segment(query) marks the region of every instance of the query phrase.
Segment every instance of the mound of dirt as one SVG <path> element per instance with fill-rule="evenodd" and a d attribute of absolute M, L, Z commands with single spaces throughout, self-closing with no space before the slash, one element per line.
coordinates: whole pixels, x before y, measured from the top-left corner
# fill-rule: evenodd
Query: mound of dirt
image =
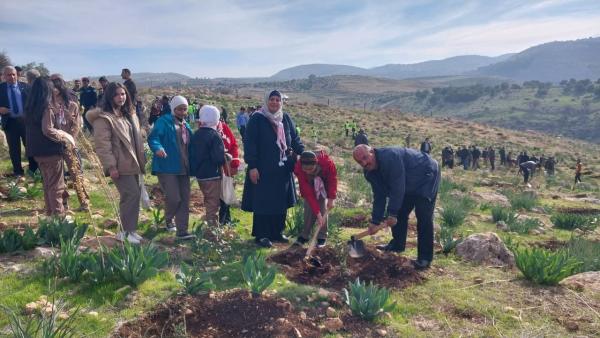
<path fill-rule="evenodd" d="M 118 328 L 112 337 L 173 337 L 177 336 L 196 337 L 295 337 L 299 334 L 303 337 L 320 337 L 320 331 L 312 318 L 302 319 L 299 314 L 294 311 L 290 302 L 284 299 L 265 296 L 254 297 L 244 290 L 233 290 L 227 292 L 196 296 L 179 296 L 159 305 L 154 311 L 130 322 L 125 323 Z"/>
<path fill-rule="evenodd" d="M 367 252 L 364 257 L 358 258 L 347 257 L 347 270 L 342 269 L 341 265 L 332 248 L 324 248 L 314 250 L 313 257 L 319 261 L 319 266 L 307 263 L 303 261 L 306 249 L 298 247 L 293 248 L 275 254 L 268 259 L 281 266 L 287 278 L 298 283 L 321 286 L 340 290 L 348 286 L 348 282 L 355 281 L 357 277 L 364 281 L 371 281 L 378 285 L 392 288 L 401 289 L 413 284 L 420 283 L 425 279 L 419 272 L 415 270 L 409 258 L 388 253 L 382 253 L 371 247 L 367 247 Z"/>

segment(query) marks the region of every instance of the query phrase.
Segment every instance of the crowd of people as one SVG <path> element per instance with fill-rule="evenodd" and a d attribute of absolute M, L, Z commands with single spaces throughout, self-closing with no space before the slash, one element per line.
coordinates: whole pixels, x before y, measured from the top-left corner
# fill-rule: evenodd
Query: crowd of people
<path fill-rule="evenodd" d="M 27 83 L 18 81 L 19 75 L 14 67 L 3 68 L 3 82 L 0 86 L 0 112 L 7 137 L 14 176 L 25 174 L 21 162 L 21 143 L 25 146 L 30 172 L 41 171 L 46 215 L 63 215 L 68 207 L 64 178 L 66 172 L 77 181 L 82 172 L 78 148 L 82 124 L 93 139 L 95 151 L 106 177 L 110 177 L 119 194 L 119 211 L 122 230 L 117 235 L 118 239 L 136 244 L 144 240 L 137 231 L 147 159 L 152 161 L 151 174 L 156 175 L 165 197 L 165 229 L 181 240 L 193 238 L 189 231 L 191 184 L 196 180 L 204 198 L 204 219 L 210 227 L 231 223 L 230 200 L 223 195 L 246 163 L 241 209 L 252 213 L 252 234 L 258 246 L 269 248 L 274 242 L 287 243 L 291 240 L 284 235 L 287 210 L 297 203 L 295 176 L 304 202 L 304 226 L 294 244 L 307 244 L 311 232 L 315 231 L 318 246 L 326 245 L 329 213 L 335 206 L 338 183 L 336 165 L 323 150 L 307 150 L 291 115 L 283 111 L 284 95 L 276 89 L 268 92 L 262 105 L 241 107 L 234 120 L 245 152 L 241 161 L 238 141 L 228 124 L 226 109 L 189 100 L 181 95 L 156 97 L 148 113 L 148 136 L 143 125 L 144 113 L 130 69 L 121 69 L 123 83 L 109 82 L 105 76 L 98 79 L 101 88 L 97 91 L 84 76 L 70 90 L 59 73 L 46 78 L 32 71 L 27 73 Z M 433 216 L 441 175 L 438 163 L 431 155 L 434 146 L 428 137 L 423 141 L 419 150 L 410 148 L 410 134 L 405 139 L 406 147 L 372 148 L 365 132 L 355 121 L 344 123 L 344 134 L 354 140 L 353 158 L 364 170 L 364 177 L 373 188 L 373 202 L 369 233 L 383 222 L 392 228 L 393 240 L 378 249 L 393 252 L 404 252 L 407 234 L 408 216 L 414 209 L 417 219 L 418 257 L 413 263 L 419 269 L 428 268 L 433 258 Z M 481 160 L 495 170 L 496 150 L 490 146 L 480 150 L 476 145 L 459 147 L 455 153 L 451 146 L 442 148 L 442 167 L 454 168 L 455 157 L 464 169 L 479 170 Z M 501 166 L 518 166 L 526 183 L 536 168 L 543 167 L 552 175 L 556 161 L 551 157 L 529 157 L 525 151 L 513 160 L 513 155 L 502 147 L 498 150 Z M 81 210 L 89 210 L 89 198 L 85 189 L 78 191 Z M 577 161 L 576 181 L 581 181 L 582 165 Z M 153 154 L 151 159 L 145 158 L 144 142 Z"/>

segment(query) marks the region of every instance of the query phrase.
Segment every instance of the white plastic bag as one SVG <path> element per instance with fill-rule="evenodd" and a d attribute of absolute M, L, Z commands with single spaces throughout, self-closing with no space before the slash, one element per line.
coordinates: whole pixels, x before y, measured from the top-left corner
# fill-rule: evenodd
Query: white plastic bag
<path fill-rule="evenodd" d="M 237 203 L 237 200 L 235 194 L 234 179 L 235 178 L 224 175 L 223 174 L 222 179 L 221 200 L 227 204 L 227 205 L 231 205 Z"/>
<path fill-rule="evenodd" d="M 149 195 L 146 189 L 144 182 L 143 175 L 139 175 L 140 186 L 141 192 L 141 204 L 143 209 L 147 210 L 151 208 L 151 204 Z"/>

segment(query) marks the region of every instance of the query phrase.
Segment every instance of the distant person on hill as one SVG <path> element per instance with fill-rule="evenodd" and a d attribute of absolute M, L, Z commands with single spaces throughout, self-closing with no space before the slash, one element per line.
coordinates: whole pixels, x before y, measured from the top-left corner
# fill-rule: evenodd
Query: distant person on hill
<path fill-rule="evenodd" d="M 499 150 L 500 159 L 501 163 L 500 164 L 504 166 L 506 165 L 506 153 L 505 148 L 503 145 Z"/>
<path fill-rule="evenodd" d="M 409 132 L 405 138 L 405 146 L 406 148 L 410 148 L 411 146 L 411 135 Z"/>
<path fill-rule="evenodd" d="M 356 132 L 358 128 L 358 125 L 356 120 L 355 120 L 351 122 L 351 126 L 352 136 L 353 140 L 356 136 Z"/>
<path fill-rule="evenodd" d="M 311 151 L 304 151 L 300 157 L 300 161 L 296 162 L 294 172 L 298 180 L 301 195 L 304 200 L 304 228 L 294 244 L 302 245 L 308 242 L 313 226 L 316 221 L 319 227 L 317 246 L 321 247 L 325 246 L 328 228 L 328 213 L 334 206 L 337 195 L 337 171 L 334 163 L 327 155 L 324 151 L 313 152 Z"/>
<path fill-rule="evenodd" d="M 575 168 L 575 184 L 583 182 L 581 180 L 582 168 L 582 164 L 580 159 L 577 159 L 576 165 Z"/>
<path fill-rule="evenodd" d="M 491 171 L 494 171 L 495 169 L 495 163 L 496 157 L 494 148 L 490 146 L 488 149 L 488 158 L 490 163 Z"/>
<path fill-rule="evenodd" d="M 432 150 L 432 146 L 429 137 L 426 137 L 424 141 L 421 143 L 420 150 L 425 153 L 430 154 Z"/>
<path fill-rule="evenodd" d="M 153 125 L 160 117 L 163 104 L 161 99 L 157 96 L 151 105 L 150 109 L 150 113 L 148 119 L 148 121 L 149 125 Z"/>
<path fill-rule="evenodd" d="M 556 160 L 555 160 L 554 156 L 550 156 L 546 161 L 544 167 L 546 169 L 546 173 L 549 175 L 554 175 L 555 171 Z"/>
<path fill-rule="evenodd" d="M 74 81 L 74 85 L 72 89 L 78 96 L 81 88 L 81 80 L 79 79 L 75 79 Z"/>
<path fill-rule="evenodd" d="M 121 242 L 126 240 L 133 244 L 139 244 L 143 238 L 136 232 L 139 218 L 141 194 L 141 186 L 140 175 L 144 175 L 145 167 L 145 156 L 139 120 L 135 112 L 135 108 L 128 95 L 125 86 L 119 83 L 112 82 L 107 87 L 103 106 L 88 112 L 87 116 L 94 129 L 94 139 L 96 152 L 104 170 L 104 174 L 111 177 L 120 195 L 119 208 L 120 219 L 123 231 L 116 235 Z"/>
<path fill-rule="evenodd" d="M 364 144 L 367 145 L 369 144 L 367 135 L 364 129 L 361 128 L 355 138 L 355 140 L 354 145 L 356 146 L 360 144 Z"/>
<path fill-rule="evenodd" d="M 221 115 L 220 120 L 225 122 L 226 124 L 228 120 L 228 113 L 225 107 L 222 106 L 221 109 Z"/>
<path fill-rule="evenodd" d="M 532 161 L 526 161 L 518 165 L 520 168 L 524 178 L 524 182 L 526 185 L 529 181 L 531 177 L 532 178 L 536 168 L 538 165 L 536 162 Z"/>
<path fill-rule="evenodd" d="M 135 112 L 141 122 L 142 120 L 142 110 L 140 96 L 139 98 L 136 85 L 131 77 L 131 71 L 127 68 L 123 68 L 121 73 L 121 77 L 124 81 L 123 83 L 127 89 L 131 98 L 133 104 L 135 108 Z"/>
<path fill-rule="evenodd" d="M 448 167 L 453 170 L 454 162 L 454 151 L 451 146 L 447 145 L 449 146 L 444 147 L 442 151 L 442 167 Z"/>
<path fill-rule="evenodd" d="M 349 121 L 346 121 L 344 124 L 345 136 L 348 137 L 349 137 L 350 129 L 351 129 L 351 125 Z"/>
<path fill-rule="evenodd" d="M 246 112 L 246 108 L 245 107 L 241 107 L 237 115 L 236 116 L 236 124 L 241 137 L 243 141 L 244 137 L 244 136 L 247 123 L 249 118 Z"/>
<path fill-rule="evenodd" d="M 95 89 L 90 85 L 90 81 L 88 77 L 84 77 L 80 80 L 82 81 L 82 86 L 80 90 L 80 99 L 79 101 L 84 110 L 83 113 L 83 119 L 85 128 L 91 133 L 93 130 L 92 126 L 86 118 L 86 114 L 90 109 L 95 107 L 97 103 L 97 94 Z"/>
<path fill-rule="evenodd" d="M 508 166 L 508 167 L 512 167 L 515 162 L 514 158 L 513 160 L 513 155 L 512 151 L 509 151 L 506 157 L 506 162 Z"/>
<path fill-rule="evenodd" d="M 152 174 L 157 175 L 160 186 L 165 196 L 165 224 L 167 231 L 176 232 L 176 237 L 180 239 L 189 239 L 193 237 L 188 231 L 189 219 L 190 187 L 190 158 L 192 130 L 185 120 L 188 108 L 187 101 L 183 96 L 175 96 L 171 101 L 173 114 L 165 115 L 157 119 L 148 137 L 148 144 L 153 154 L 152 167 Z"/>
<path fill-rule="evenodd" d="M 478 147 L 474 145 L 473 147 L 472 145 L 471 155 L 472 153 L 472 169 L 475 170 L 479 169 L 479 161 L 481 156 L 481 152 Z"/>

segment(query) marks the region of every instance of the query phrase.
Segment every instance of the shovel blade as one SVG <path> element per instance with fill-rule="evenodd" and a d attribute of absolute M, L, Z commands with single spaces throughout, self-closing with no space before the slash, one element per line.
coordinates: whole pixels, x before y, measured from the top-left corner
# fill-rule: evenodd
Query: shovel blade
<path fill-rule="evenodd" d="M 363 241 L 361 240 L 353 240 L 349 242 L 348 243 L 348 252 L 350 257 L 355 258 L 359 258 L 364 256 L 365 254 L 365 246 Z"/>

